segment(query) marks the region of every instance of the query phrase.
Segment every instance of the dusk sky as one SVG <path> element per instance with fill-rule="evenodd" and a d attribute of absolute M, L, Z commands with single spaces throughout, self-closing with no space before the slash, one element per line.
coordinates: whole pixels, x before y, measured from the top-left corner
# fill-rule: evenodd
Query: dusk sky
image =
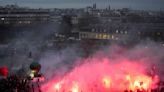
<path fill-rule="evenodd" d="M 20 6 L 25 6 L 35 8 L 82 8 L 90 5 L 90 7 L 93 3 L 97 3 L 97 7 L 100 8 L 104 8 L 108 7 L 109 3 L 111 7 L 111 8 L 115 9 L 122 8 L 141 9 L 148 10 L 164 10 L 164 0 L 0 0 L 0 5 L 2 6 L 8 4 L 16 4 Z"/>

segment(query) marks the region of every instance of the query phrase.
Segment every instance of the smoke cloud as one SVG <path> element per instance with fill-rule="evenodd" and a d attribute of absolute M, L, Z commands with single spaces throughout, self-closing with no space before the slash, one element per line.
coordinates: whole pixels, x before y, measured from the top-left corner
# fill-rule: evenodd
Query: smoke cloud
<path fill-rule="evenodd" d="M 48 55 L 49 59 L 47 59 L 47 62 L 43 64 L 49 72 L 46 72 L 46 76 L 50 74 L 57 74 L 51 77 L 44 85 L 43 83 L 42 89 L 46 92 L 51 92 L 57 90 L 62 92 L 63 90 L 67 91 L 78 92 L 81 90 L 85 92 L 93 92 L 109 90 L 113 92 L 118 91 L 122 91 L 128 88 L 130 84 L 125 80 L 128 75 L 130 79 L 137 80 L 137 79 L 141 82 L 145 82 L 145 85 L 147 85 L 147 88 L 152 88 L 152 85 L 150 85 L 149 86 L 149 82 L 153 82 L 151 83 L 150 84 L 153 84 L 154 79 L 153 81 L 151 78 L 151 74 L 152 66 L 156 67 L 155 73 L 163 80 L 164 76 L 163 66 L 164 64 L 163 62 L 164 56 L 162 53 L 164 52 L 164 49 L 162 45 L 152 41 L 144 41 L 130 48 L 115 44 L 113 44 L 105 48 L 103 48 L 99 50 L 93 55 L 87 58 L 81 58 L 77 55 L 74 53 L 82 53 L 80 52 L 76 52 L 76 50 L 69 48 L 68 48 L 62 51 L 65 53 L 62 53 L 55 55 L 54 54 Z M 108 79 L 109 83 L 102 84 L 102 82 L 104 78 Z M 108 86 L 112 85 L 113 86 L 109 89 L 105 89 L 104 90 L 103 85 Z M 61 63 L 65 60 L 67 60 L 70 62 L 75 62 L 73 63 L 68 63 L 70 64 Z M 73 54 L 74 59 L 75 57 L 74 61 L 70 61 L 70 56 L 71 58 Z M 73 68 L 68 68 L 69 65 L 73 66 Z M 132 82 L 135 84 L 136 80 Z M 59 66 L 61 67 L 59 68 L 55 68 Z M 135 89 L 132 86 L 131 89 Z M 55 57 L 55 59 L 53 58 L 51 57 Z M 63 74 L 62 76 L 59 74 Z M 44 62 L 43 60 L 42 63 Z M 61 64 L 60 66 L 59 63 Z M 47 67 L 52 67 L 50 68 Z M 72 90 L 77 90 L 75 91 Z"/>
<path fill-rule="evenodd" d="M 18 70 L 21 68 L 25 67 L 29 67 L 29 64 L 34 61 L 39 61 L 41 55 L 47 50 L 49 42 L 54 34 L 54 33 L 58 31 L 58 24 L 50 23 L 46 23 L 48 24 L 42 24 L 30 26 L 24 27 L 14 28 L 9 31 L 13 31 L 13 39 L 9 40 L 8 43 L 0 45 L 1 49 L 0 47 L 0 62 L 1 60 L 0 66 L 8 66 L 11 73 L 12 72 L 16 70 Z"/>
<path fill-rule="evenodd" d="M 49 45 L 49 40 L 51 36 L 55 32 L 59 30 L 57 26 L 47 24 L 43 26 L 40 25 L 36 27 L 32 28 L 28 28 L 18 29 L 23 31 L 18 33 L 16 39 L 14 39 L 8 44 L 3 48 L 2 53 L 6 53 L 4 54 L 7 55 L 0 59 L 1 63 L 0 64 L 1 66 L 6 65 L 10 68 L 11 71 L 18 70 L 23 67 L 28 67 L 32 61 L 38 61 L 42 66 L 41 72 L 43 73 L 46 79 L 44 84 L 42 85 L 42 89 L 46 92 L 52 92 L 52 86 L 56 85 L 56 83 L 64 81 L 64 85 L 62 89 L 66 89 L 71 90 L 71 85 L 78 85 L 80 90 L 84 90 L 86 92 L 90 92 L 86 90 L 96 90 L 91 86 L 87 86 L 90 85 L 99 86 L 95 89 L 103 92 L 101 82 L 97 82 L 104 78 L 109 79 L 114 82 L 109 83 L 109 86 L 112 85 L 116 86 L 121 81 L 122 83 L 123 78 L 128 74 L 134 78 L 143 77 L 143 80 L 149 81 L 150 80 L 148 76 L 150 73 L 151 68 L 154 64 L 156 67 L 156 73 L 163 81 L 164 75 L 163 66 L 164 56 L 163 51 L 164 53 L 164 47 L 159 43 L 151 41 L 142 41 L 134 46 L 128 47 L 116 44 L 112 44 L 109 46 L 104 46 L 99 49 L 94 50 L 94 54 L 87 57 L 82 57 L 86 50 L 80 47 L 81 44 L 69 44 L 64 48 L 59 50 L 46 47 L 48 43 Z M 119 85 L 117 89 L 121 90 L 123 84 Z M 32 52 L 32 58 L 29 58 L 29 53 Z M 124 89 L 128 86 L 123 86 Z M 92 47 L 88 49 L 93 49 Z M 113 89 L 116 89 L 114 86 Z M 47 89 L 47 91 L 44 90 Z"/>

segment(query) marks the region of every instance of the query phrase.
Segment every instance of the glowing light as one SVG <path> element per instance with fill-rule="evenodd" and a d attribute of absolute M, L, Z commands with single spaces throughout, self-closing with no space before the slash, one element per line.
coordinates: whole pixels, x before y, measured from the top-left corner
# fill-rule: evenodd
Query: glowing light
<path fill-rule="evenodd" d="M 77 83 L 75 82 L 73 82 L 73 86 L 71 90 L 73 92 L 79 92 L 79 87 Z"/>
<path fill-rule="evenodd" d="M 35 72 L 37 71 L 32 70 L 30 74 L 30 77 L 33 78 L 34 78 Z"/>
<path fill-rule="evenodd" d="M 134 82 L 134 86 L 135 88 L 139 88 L 140 86 L 140 84 L 138 80 L 135 80 Z"/>
<path fill-rule="evenodd" d="M 110 88 L 111 84 L 111 82 L 109 78 L 105 77 L 103 79 L 103 83 L 106 88 Z"/>
<path fill-rule="evenodd" d="M 5 18 L 1 18 L 1 20 L 5 20 Z"/>
<path fill-rule="evenodd" d="M 144 76 L 137 76 L 136 78 L 134 75 L 132 79 L 128 74 L 126 77 L 126 79 L 128 79 L 130 83 L 129 88 L 131 90 L 138 90 L 136 89 L 143 90 L 148 90 L 150 88 L 151 78 Z"/>
<path fill-rule="evenodd" d="M 54 87 L 55 87 L 55 90 L 59 91 L 61 89 L 61 85 L 65 82 L 61 81 L 57 83 L 56 83 Z"/>
<path fill-rule="evenodd" d="M 127 75 L 126 78 L 128 80 L 132 79 L 131 78 L 130 75 Z"/>
<path fill-rule="evenodd" d="M 59 90 L 61 86 L 60 85 L 58 82 L 55 86 L 55 89 Z"/>

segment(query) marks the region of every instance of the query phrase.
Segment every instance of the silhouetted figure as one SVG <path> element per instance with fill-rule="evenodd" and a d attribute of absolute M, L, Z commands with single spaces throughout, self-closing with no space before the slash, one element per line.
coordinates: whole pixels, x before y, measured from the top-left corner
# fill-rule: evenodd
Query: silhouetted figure
<path fill-rule="evenodd" d="M 131 89 L 129 92 L 133 92 Z"/>
<path fill-rule="evenodd" d="M 127 88 L 124 92 L 128 92 Z"/>
<path fill-rule="evenodd" d="M 32 58 L 32 52 L 30 50 L 28 57 L 28 58 Z"/>
<path fill-rule="evenodd" d="M 161 85 L 160 92 L 164 92 L 164 82 L 161 82 Z"/>
<path fill-rule="evenodd" d="M 164 87 L 162 87 L 160 91 L 160 92 L 164 92 Z"/>

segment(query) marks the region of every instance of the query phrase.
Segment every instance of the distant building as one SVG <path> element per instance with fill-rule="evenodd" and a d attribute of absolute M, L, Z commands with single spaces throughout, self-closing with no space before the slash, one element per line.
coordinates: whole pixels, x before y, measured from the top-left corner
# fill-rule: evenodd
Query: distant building
<path fill-rule="evenodd" d="M 0 25 L 16 25 L 20 26 L 21 25 L 34 24 L 41 23 L 49 21 L 50 16 L 49 15 L 49 11 L 45 9 L 36 9 L 22 8 L 11 6 L 6 6 L 8 7 L 4 7 L 0 8 Z"/>

